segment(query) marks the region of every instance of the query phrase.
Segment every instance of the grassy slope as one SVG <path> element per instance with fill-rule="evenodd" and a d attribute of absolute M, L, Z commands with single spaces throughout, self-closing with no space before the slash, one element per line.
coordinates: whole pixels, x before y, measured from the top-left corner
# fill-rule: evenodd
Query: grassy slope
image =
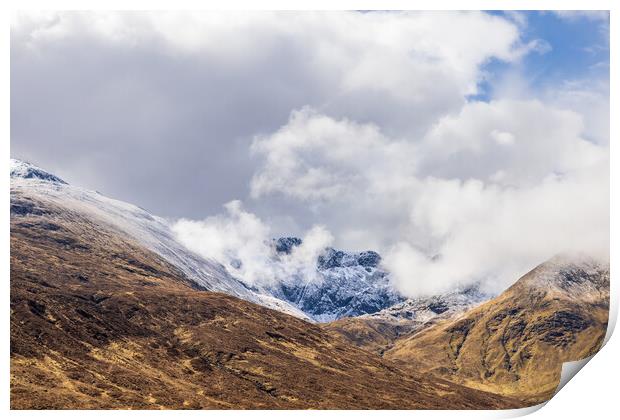
<path fill-rule="evenodd" d="M 358 347 L 378 355 L 382 356 L 387 350 L 391 348 L 400 337 L 406 336 L 424 326 L 414 321 L 404 320 L 400 322 L 368 318 L 354 317 L 349 318 L 343 318 L 329 323 L 323 324 L 323 328 L 336 338 L 341 339 L 353 344 Z"/>
<path fill-rule="evenodd" d="M 398 365 L 335 338 L 319 326 L 227 295 L 196 290 L 181 275 L 155 255 L 66 209 L 44 207 L 31 198 L 14 192 L 12 198 L 23 204 L 24 213 L 11 217 L 11 408 L 36 408 L 508 408 L 522 404 L 517 400 L 471 389 L 429 376 L 399 369 Z"/>
<path fill-rule="evenodd" d="M 472 387 L 511 396 L 534 403 L 545 401 L 551 397 L 559 381 L 562 363 L 584 358 L 596 352 L 600 346 L 605 335 L 609 308 L 609 271 L 604 270 L 593 277 L 596 290 L 584 291 L 578 288 L 573 292 L 559 288 L 551 287 L 537 279 L 546 268 L 543 264 L 525 276 L 497 298 L 469 311 L 456 319 L 449 320 L 397 341 L 384 355 L 387 359 L 408 364 L 415 370 L 430 372 L 444 378 L 462 383 Z"/>

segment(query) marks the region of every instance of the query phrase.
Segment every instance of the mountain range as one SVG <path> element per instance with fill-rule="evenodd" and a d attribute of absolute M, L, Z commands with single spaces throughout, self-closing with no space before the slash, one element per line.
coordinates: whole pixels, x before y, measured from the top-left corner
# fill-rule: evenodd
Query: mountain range
<path fill-rule="evenodd" d="M 388 272 L 380 267 L 381 258 L 379 254 L 373 251 L 351 253 L 327 247 L 317 258 L 315 275 L 309 280 L 303 273 L 295 273 L 284 279 L 261 289 L 262 291 L 293 305 L 315 321 L 327 322 L 346 317 L 374 313 L 404 300 L 401 294 L 390 285 Z M 285 237 L 274 240 L 275 259 L 282 254 L 289 254 L 302 244 L 302 240 L 295 237 Z"/>
<path fill-rule="evenodd" d="M 585 256 L 560 256 L 539 265 L 498 296 L 490 296 L 474 285 L 436 296 L 408 299 L 392 288 L 379 254 L 369 251 L 354 253 L 328 248 L 317 258 L 315 279 L 292 276 L 269 286 L 253 287 L 232 275 L 224 264 L 192 253 L 176 240 L 168 222 L 140 208 L 67 183 L 55 175 L 28 163 L 11 159 L 11 408 L 513 408 L 535 404 L 550 398 L 558 382 L 562 362 L 582 358 L 597 352 L 605 335 L 609 304 L 609 264 Z M 302 243 L 298 238 L 286 237 L 273 240 L 274 258 L 291 252 Z"/>
<path fill-rule="evenodd" d="M 214 260 L 207 259 L 192 252 L 177 241 L 167 220 L 153 215 L 141 208 L 118 200 L 111 199 L 97 192 L 70 185 L 58 177 L 40 168 L 22 161 L 11 159 L 11 214 L 21 216 L 54 214 L 55 219 L 71 220 L 76 217 L 87 219 L 93 223 L 127 237 L 141 246 L 153 252 L 173 266 L 198 289 L 221 292 L 304 318 L 307 318 L 301 311 L 284 301 L 250 290 L 244 283 L 230 275 L 225 266 Z"/>
<path fill-rule="evenodd" d="M 448 319 L 401 340 L 385 353 L 385 358 L 414 366 L 417 371 L 428 371 L 439 377 L 448 378 L 475 388 L 518 397 L 526 401 L 541 402 L 551 398 L 560 379 L 559 367 L 564 362 L 579 360 L 593 355 L 602 344 L 606 333 L 609 313 L 609 265 L 585 256 L 557 256 L 541 264 L 525 275 L 498 297 L 470 310 L 460 317 Z"/>

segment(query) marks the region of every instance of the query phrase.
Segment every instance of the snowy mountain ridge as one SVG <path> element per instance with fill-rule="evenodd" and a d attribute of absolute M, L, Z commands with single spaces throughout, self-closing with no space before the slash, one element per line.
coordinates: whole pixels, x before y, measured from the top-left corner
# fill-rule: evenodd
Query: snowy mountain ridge
<path fill-rule="evenodd" d="M 373 250 L 353 253 L 327 247 L 318 257 L 316 263 L 316 274 L 311 280 L 300 274 L 294 274 L 274 284 L 261 288 L 266 292 L 295 306 L 318 322 L 328 322 L 344 317 L 349 317 L 372 313 L 388 307 L 405 299 L 390 284 L 388 272 L 380 267 L 381 256 Z M 284 237 L 273 240 L 273 257 L 276 261 L 280 256 L 289 254 L 298 246 L 302 245 L 302 239 L 294 237 Z"/>
<path fill-rule="evenodd" d="M 524 276 L 519 283 L 515 283 L 512 287 L 525 287 L 544 290 L 557 297 L 568 299 L 573 299 L 578 296 L 580 300 L 589 302 L 600 300 L 601 290 L 606 292 L 609 288 L 609 261 L 584 254 L 561 254 L 553 257 L 544 263 L 539 265 Z"/>
<path fill-rule="evenodd" d="M 205 290 L 227 293 L 301 318 L 309 319 L 304 313 L 288 303 L 271 296 L 258 293 L 249 289 L 241 282 L 229 274 L 225 267 L 218 262 L 201 257 L 187 249 L 176 240 L 167 220 L 153 215 L 135 205 L 108 198 L 97 192 L 68 184 L 58 177 L 42 169 L 23 161 L 11 159 L 11 214 L 30 211 L 20 201 L 19 196 L 31 197 L 44 204 L 49 204 L 77 214 L 85 215 L 131 238 L 179 269 L 186 277 Z"/>
<path fill-rule="evenodd" d="M 66 185 L 66 182 L 58 177 L 32 164 L 19 160 L 11 158 L 10 161 L 10 175 L 11 179 L 15 178 L 32 179 L 37 179 Z"/>
<path fill-rule="evenodd" d="M 41 203 L 60 208 L 67 212 L 67 218 L 73 213 L 86 216 L 103 224 L 132 239 L 158 255 L 181 271 L 186 277 L 202 289 L 230 294 L 301 318 L 318 322 L 328 322 L 345 317 L 361 316 L 377 318 L 425 320 L 443 312 L 457 311 L 488 299 L 478 288 L 422 299 L 407 299 L 392 286 L 388 271 L 381 266 L 381 256 L 374 251 L 348 252 L 327 247 L 318 257 L 316 263 L 316 275 L 311 279 L 303 273 L 293 274 L 276 282 L 260 286 L 250 285 L 235 277 L 227 267 L 216 260 L 203 257 L 191 251 L 179 242 L 172 230 L 170 222 L 134 205 L 109 198 L 97 192 L 68 184 L 60 178 L 34 165 L 11 158 L 10 172 L 11 178 L 11 213 L 17 215 L 32 212 L 32 204 L 21 201 L 21 196 L 30 197 Z M 284 237 L 272 240 L 274 264 L 303 243 L 299 237 Z M 241 261 L 230 261 L 231 269 Z"/>
<path fill-rule="evenodd" d="M 478 285 L 459 288 L 451 292 L 443 294 L 417 298 L 408 298 L 390 307 L 374 313 L 362 316 L 363 318 L 374 319 L 389 321 L 397 321 L 404 320 L 415 321 L 424 324 L 438 317 L 446 317 L 465 311 L 490 299 L 494 296 L 482 291 Z"/>

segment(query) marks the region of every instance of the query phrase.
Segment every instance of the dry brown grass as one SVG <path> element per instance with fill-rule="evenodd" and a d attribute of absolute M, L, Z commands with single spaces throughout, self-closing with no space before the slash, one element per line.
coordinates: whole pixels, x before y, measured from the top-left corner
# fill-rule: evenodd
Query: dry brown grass
<path fill-rule="evenodd" d="M 402 370 L 395 364 L 333 337 L 319 326 L 227 295 L 196 290 L 175 270 L 157 257 L 135 244 L 78 215 L 67 216 L 63 209 L 46 208 L 44 213 L 11 217 L 11 407 L 15 409 L 90 409 L 231 408 L 386 408 L 507 408 L 522 405 L 521 401 L 471 389 L 429 376 Z"/>
<path fill-rule="evenodd" d="M 531 281 L 538 272 L 533 270 L 500 296 L 452 320 L 448 320 L 405 338 L 398 340 L 393 347 L 385 352 L 385 358 L 410 365 L 412 369 L 432 373 L 440 377 L 482 390 L 512 396 L 534 404 L 550 399 L 559 383 L 562 363 L 582 359 L 595 353 L 600 347 L 606 333 L 609 308 L 609 272 L 604 273 L 600 278 L 601 290 L 587 296 L 558 293 L 540 286 L 536 281 Z"/>

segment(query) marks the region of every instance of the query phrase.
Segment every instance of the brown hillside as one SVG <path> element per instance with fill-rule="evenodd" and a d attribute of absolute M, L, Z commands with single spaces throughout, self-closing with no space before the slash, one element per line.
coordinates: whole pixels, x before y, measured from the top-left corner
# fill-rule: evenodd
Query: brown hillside
<path fill-rule="evenodd" d="M 609 308 L 609 268 L 589 260 L 578 261 L 557 257 L 531 271 L 500 296 L 454 319 L 445 321 L 408 337 L 398 340 L 392 348 L 385 352 L 385 358 L 410 365 L 415 370 L 429 372 L 441 377 L 473 387 L 537 403 L 550 399 L 559 382 L 562 362 L 580 360 L 598 351 L 605 335 Z"/>
<path fill-rule="evenodd" d="M 507 408 L 523 405 L 517 400 L 471 389 L 442 380 L 401 370 L 398 365 L 336 339 L 316 325 L 227 295 L 197 290 L 174 269 L 150 252 L 76 214 L 66 217 L 65 209 L 45 207 L 25 195 L 19 195 L 22 211 L 11 215 L 11 409 L 51 408 L 60 409 L 91 408 L 467 408 Z"/>
<path fill-rule="evenodd" d="M 401 337 L 406 336 L 423 327 L 420 323 L 408 320 L 396 321 L 359 317 L 349 317 L 323 324 L 323 328 L 336 338 L 343 340 L 363 349 L 381 356 Z"/>

